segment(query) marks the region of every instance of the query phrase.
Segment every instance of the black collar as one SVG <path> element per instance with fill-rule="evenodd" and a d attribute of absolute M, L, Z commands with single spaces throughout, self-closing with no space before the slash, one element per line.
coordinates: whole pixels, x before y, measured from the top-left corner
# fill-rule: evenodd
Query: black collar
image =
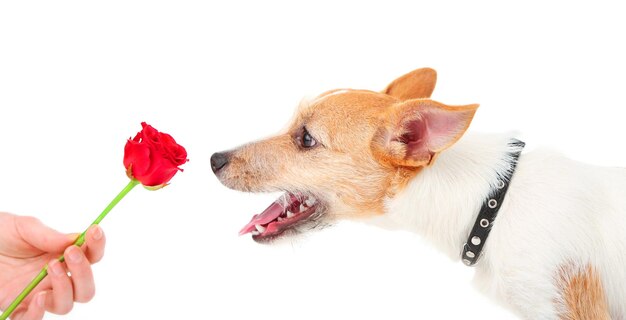
<path fill-rule="evenodd" d="M 500 177 L 497 183 L 496 188 L 487 199 L 485 199 L 468 239 L 463 247 L 462 256 L 462 261 L 468 266 L 472 266 L 476 263 L 480 256 L 484 245 L 490 232 L 495 219 L 503 202 L 511 180 L 515 171 L 518 161 L 520 155 L 525 143 L 515 139 L 508 144 L 512 147 L 517 147 L 516 151 L 509 153 L 511 159 L 510 170 Z"/>

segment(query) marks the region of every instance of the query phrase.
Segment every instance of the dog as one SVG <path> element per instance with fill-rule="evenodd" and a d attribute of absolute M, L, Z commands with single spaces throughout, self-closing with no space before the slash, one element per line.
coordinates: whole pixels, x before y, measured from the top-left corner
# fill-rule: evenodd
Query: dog
<path fill-rule="evenodd" d="M 251 234 L 254 241 L 265 242 L 315 229 L 341 219 L 355 219 L 390 229 L 410 230 L 421 235 L 456 261 L 461 261 L 475 269 L 474 282 L 481 291 L 526 319 L 626 319 L 626 169 L 597 167 L 577 162 L 550 151 L 540 150 L 522 153 L 523 144 L 510 134 L 465 134 L 479 105 L 449 106 L 430 99 L 437 77 L 435 70 L 422 67 L 398 78 L 380 92 L 348 89 L 331 90 L 301 104 L 287 129 L 275 136 L 211 156 L 211 167 L 218 178 L 226 187 L 247 192 L 286 192 L 241 230 L 240 234 Z"/>

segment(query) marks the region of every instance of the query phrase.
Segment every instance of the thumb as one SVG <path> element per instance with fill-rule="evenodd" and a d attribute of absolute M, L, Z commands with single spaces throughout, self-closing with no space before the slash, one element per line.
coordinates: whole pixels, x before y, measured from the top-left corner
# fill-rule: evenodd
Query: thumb
<path fill-rule="evenodd" d="M 35 248 L 45 252 L 49 252 L 58 253 L 62 252 L 75 241 L 79 234 L 63 234 L 43 224 L 39 219 L 32 217 L 16 217 L 15 225 L 17 231 L 22 238 L 23 241 Z"/>

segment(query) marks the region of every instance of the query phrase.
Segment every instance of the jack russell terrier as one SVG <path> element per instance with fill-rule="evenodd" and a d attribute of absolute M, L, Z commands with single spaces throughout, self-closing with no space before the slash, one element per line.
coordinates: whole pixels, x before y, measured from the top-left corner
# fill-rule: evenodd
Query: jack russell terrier
<path fill-rule="evenodd" d="M 251 233 L 254 241 L 263 242 L 313 229 L 338 219 L 360 219 L 386 227 L 402 228 L 418 233 L 453 258 L 475 268 L 475 282 L 480 290 L 526 319 L 626 319 L 626 169 L 598 167 L 577 162 L 548 151 L 535 151 L 521 154 L 524 144 L 508 134 L 465 134 L 479 105 L 449 106 L 429 99 L 436 83 L 436 71 L 423 67 L 394 80 L 383 92 L 345 89 L 328 91 L 309 101 L 302 103 L 287 129 L 275 136 L 228 151 L 214 154 L 211 158 L 212 169 L 222 183 L 230 188 L 248 192 L 284 191 L 285 194 L 243 228 L 241 234 Z"/>

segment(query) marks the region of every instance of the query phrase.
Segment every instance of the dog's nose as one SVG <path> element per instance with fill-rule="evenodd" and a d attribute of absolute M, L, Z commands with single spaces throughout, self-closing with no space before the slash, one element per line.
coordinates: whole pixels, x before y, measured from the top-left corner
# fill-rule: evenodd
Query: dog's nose
<path fill-rule="evenodd" d="M 216 173 L 221 169 L 228 164 L 229 160 L 229 154 L 227 153 L 223 153 L 217 152 L 212 155 L 210 160 L 211 164 L 212 172 Z"/>

